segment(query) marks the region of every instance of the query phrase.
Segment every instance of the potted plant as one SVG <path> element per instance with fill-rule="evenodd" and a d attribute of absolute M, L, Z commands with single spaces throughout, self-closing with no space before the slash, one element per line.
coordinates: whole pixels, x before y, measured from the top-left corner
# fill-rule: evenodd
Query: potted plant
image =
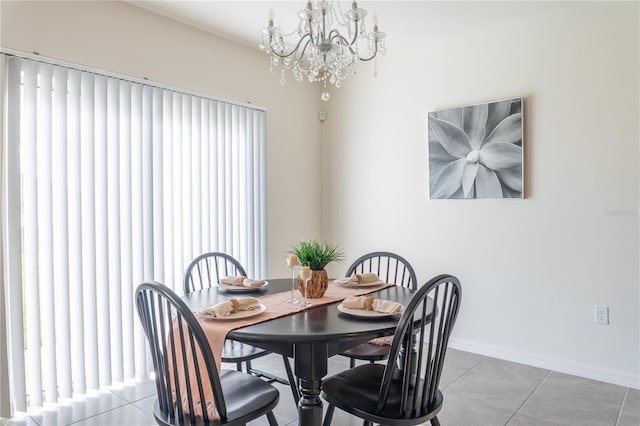
<path fill-rule="evenodd" d="M 336 245 L 324 241 L 321 243 L 316 240 L 301 241 L 288 252 L 297 256 L 299 263 L 303 266 L 308 266 L 312 272 L 312 277 L 308 284 L 307 297 L 312 298 L 319 298 L 323 296 L 328 286 L 328 276 L 325 268 L 328 263 L 335 261 L 343 262 L 344 255 L 341 249 Z M 301 292 L 304 292 L 304 283 L 298 278 L 298 286 Z"/>

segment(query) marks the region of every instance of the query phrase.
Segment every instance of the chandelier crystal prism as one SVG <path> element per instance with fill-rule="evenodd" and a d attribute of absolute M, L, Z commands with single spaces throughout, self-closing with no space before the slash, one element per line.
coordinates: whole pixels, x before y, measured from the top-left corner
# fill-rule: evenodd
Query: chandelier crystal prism
<path fill-rule="evenodd" d="M 327 82 L 338 88 L 346 78 L 355 73 L 354 64 L 358 61 L 370 61 L 377 57 L 378 53 L 385 53 L 384 41 L 386 34 L 378 30 L 378 20 L 376 15 L 372 16 L 373 30 L 367 33 L 364 17 L 368 14 L 366 10 L 359 8 L 357 2 L 353 0 L 349 9 L 343 12 L 339 2 L 331 0 L 308 0 L 305 8 L 298 13 L 299 21 L 297 28 L 286 34 L 280 28 L 274 25 L 274 12 L 269 11 L 268 26 L 263 28 L 259 48 L 270 55 L 270 69 L 272 74 L 277 67 L 281 66 L 281 85 L 286 83 L 285 70 L 290 70 L 296 80 L 300 82 L 306 78 L 309 82 L 321 82 L 323 86 L 322 101 L 329 101 Z M 374 75 L 378 74 L 374 60 Z M 296 39 L 289 41 L 296 35 Z"/>

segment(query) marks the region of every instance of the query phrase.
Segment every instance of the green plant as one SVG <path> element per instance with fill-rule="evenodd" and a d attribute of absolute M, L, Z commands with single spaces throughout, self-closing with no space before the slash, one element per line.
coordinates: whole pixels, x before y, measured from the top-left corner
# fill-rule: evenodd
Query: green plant
<path fill-rule="evenodd" d="M 341 249 L 336 245 L 334 245 L 325 241 L 321 243 L 315 240 L 310 240 L 306 241 L 301 241 L 288 252 L 297 256 L 301 265 L 304 266 L 308 266 L 313 270 L 323 270 L 327 264 L 333 261 L 337 261 L 342 262 L 345 258 Z"/>

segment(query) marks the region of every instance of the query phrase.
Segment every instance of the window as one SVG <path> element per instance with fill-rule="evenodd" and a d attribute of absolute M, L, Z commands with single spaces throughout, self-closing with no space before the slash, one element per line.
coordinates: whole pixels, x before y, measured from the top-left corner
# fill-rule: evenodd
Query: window
<path fill-rule="evenodd" d="M 152 367 L 146 358 L 146 345 L 134 307 L 134 290 L 142 281 L 157 280 L 181 292 L 183 270 L 194 257 L 206 251 L 224 251 L 239 259 L 253 276 L 266 275 L 265 232 L 265 111 L 120 78 L 7 55 L 6 114 L 7 195 L 6 252 L 9 321 L 10 365 L 14 401 L 19 411 L 131 378 L 145 376 Z"/>

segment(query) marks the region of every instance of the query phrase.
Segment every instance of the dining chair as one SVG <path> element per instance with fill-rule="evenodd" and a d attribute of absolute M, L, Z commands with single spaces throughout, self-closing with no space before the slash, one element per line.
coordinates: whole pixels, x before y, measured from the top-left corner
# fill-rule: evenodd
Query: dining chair
<path fill-rule="evenodd" d="M 199 255 L 187 267 L 184 278 L 184 290 L 185 294 L 213 286 L 226 276 L 247 276 L 247 272 L 238 260 L 228 254 L 220 252 L 210 252 Z M 246 366 L 245 371 L 258 376 L 290 386 L 296 405 L 299 399 L 299 394 L 296 380 L 287 355 L 282 355 L 284 365 L 287 375 L 287 379 L 278 376 L 252 367 L 251 361 L 257 358 L 265 356 L 271 352 L 255 346 L 227 339 L 224 344 L 222 356 L 222 362 L 236 364 L 237 371 L 242 371 L 242 363 Z"/>
<path fill-rule="evenodd" d="M 365 364 L 339 373 L 323 381 L 321 396 L 329 403 L 323 425 L 330 426 L 335 406 L 364 420 L 364 426 L 370 426 L 373 422 L 391 426 L 417 425 L 429 421 L 432 426 L 439 426 L 437 415 L 442 407 L 443 399 L 439 384 L 449 339 L 459 311 L 461 300 L 461 285 L 456 277 L 449 275 L 440 275 L 430 280 L 417 291 L 400 319 L 395 332 L 387 364 Z"/>
<path fill-rule="evenodd" d="M 159 282 L 145 282 L 136 289 L 136 305 L 141 322 L 150 346 L 150 352 L 153 359 L 157 397 L 152 410 L 156 421 L 162 425 L 188 424 L 243 425 L 266 414 L 269 425 L 278 425 L 272 410 L 279 402 L 279 391 L 270 384 L 254 376 L 233 370 L 218 370 L 207 338 L 194 315 L 174 291 Z M 211 401 L 215 403 L 215 408 L 221 419 L 212 419 Z"/>
<path fill-rule="evenodd" d="M 417 279 L 415 271 L 409 262 L 401 256 L 391 252 L 380 251 L 369 253 L 362 256 L 352 263 L 344 276 L 349 277 L 355 274 L 368 273 L 374 272 L 384 281 L 388 283 L 393 283 L 414 290 L 417 288 Z M 354 368 L 357 360 L 369 361 L 370 363 L 387 359 L 389 354 L 390 349 L 389 345 L 366 342 L 345 351 L 339 354 L 350 358 L 350 368 Z"/>

